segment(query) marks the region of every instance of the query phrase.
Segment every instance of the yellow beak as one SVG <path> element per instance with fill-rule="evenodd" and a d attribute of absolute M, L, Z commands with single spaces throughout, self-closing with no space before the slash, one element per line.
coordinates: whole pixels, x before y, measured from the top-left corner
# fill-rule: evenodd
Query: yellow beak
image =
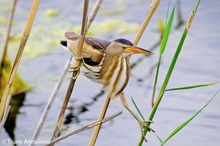
<path fill-rule="evenodd" d="M 149 56 L 153 54 L 153 53 L 147 50 L 134 46 L 126 46 L 124 50 L 124 52 L 130 53 L 133 54 L 143 54 Z"/>

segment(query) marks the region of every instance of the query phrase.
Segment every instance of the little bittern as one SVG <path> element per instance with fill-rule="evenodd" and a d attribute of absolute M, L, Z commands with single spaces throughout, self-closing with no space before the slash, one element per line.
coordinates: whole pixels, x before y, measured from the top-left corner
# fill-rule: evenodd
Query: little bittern
<path fill-rule="evenodd" d="M 83 65 L 81 70 L 84 75 L 90 79 L 95 82 L 101 83 L 108 93 L 108 96 L 112 99 L 116 98 L 123 91 L 127 84 L 129 79 L 130 74 L 130 70 L 129 57 L 133 54 L 138 54 L 151 55 L 154 53 L 135 46 L 129 41 L 125 39 L 120 38 L 113 41 L 112 42 L 103 40 L 96 38 L 90 37 L 86 37 L 81 54 L 82 63 Z M 65 48 L 70 51 L 75 58 L 77 52 L 79 41 L 80 36 L 72 32 L 66 32 L 65 35 L 67 41 L 61 41 L 61 45 Z M 141 126 L 144 126 L 140 119 L 131 111 L 127 104 L 126 100 L 120 96 L 123 104 L 131 113 L 138 121 Z"/>

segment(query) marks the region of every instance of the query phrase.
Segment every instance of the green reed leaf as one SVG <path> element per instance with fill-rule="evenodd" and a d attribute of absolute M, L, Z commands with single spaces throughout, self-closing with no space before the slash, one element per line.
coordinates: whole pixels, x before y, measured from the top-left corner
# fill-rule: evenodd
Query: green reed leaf
<path fill-rule="evenodd" d="M 205 105 L 197 112 L 190 118 L 188 119 L 172 131 L 164 141 L 162 144 L 162 146 L 171 138 L 178 132 L 193 120 L 197 115 L 201 113 L 203 109 L 205 109 L 214 98 L 219 94 L 220 90 L 205 104 Z"/>
<path fill-rule="evenodd" d="M 169 91 L 178 90 L 183 90 L 197 88 L 201 87 L 210 86 L 218 83 L 216 82 L 212 82 L 214 83 L 205 84 L 201 84 L 197 85 L 187 86 L 175 88 L 166 89 L 165 91 Z"/>

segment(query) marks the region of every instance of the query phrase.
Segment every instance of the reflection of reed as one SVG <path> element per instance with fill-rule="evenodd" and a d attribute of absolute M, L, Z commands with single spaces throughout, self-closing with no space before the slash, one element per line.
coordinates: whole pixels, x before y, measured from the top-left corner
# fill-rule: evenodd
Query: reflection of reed
<path fill-rule="evenodd" d="M 89 102 L 84 103 L 80 104 L 74 104 L 74 103 L 78 101 L 73 101 L 73 104 L 69 106 L 68 107 L 67 109 L 69 109 L 69 113 L 66 115 L 65 119 L 64 124 L 68 124 L 72 122 L 75 123 L 79 123 L 81 121 L 79 117 L 79 115 L 85 112 L 89 111 L 89 107 L 93 105 L 97 102 L 99 101 L 97 100 L 103 96 L 105 92 L 104 90 L 100 90 L 97 94 L 91 97 L 84 97 L 92 100 Z"/>

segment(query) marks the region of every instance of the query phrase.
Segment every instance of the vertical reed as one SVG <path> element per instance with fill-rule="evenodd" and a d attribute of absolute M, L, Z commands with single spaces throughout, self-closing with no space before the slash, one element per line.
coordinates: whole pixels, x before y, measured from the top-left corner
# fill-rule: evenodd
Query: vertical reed
<path fill-rule="evenodd" d="M 44 109 L 43 114 L 42 114 L 40 119 L 38 123 L 35 131 L 32 137 L 32 140 L 36 140 L 37 139 L 39 135 L 43 125 L 45 121 L 51 106 L 52 106 L 52 104 L 61 86 L 65 76 L 70 66 L 70 63 L 72 59 L 72 57 L 68 60 L 67 61 L 65 65 L 64 70 L 61 74 L 60 78 L 59 78 L 47 103 L 47 104 Z M 99 9 L 102 2 L 102 0 L 97 0 L 97 1 L 94 8 L 93 9 L 90 16 L 88 20 L 87 28 L 86 32 L 88 30 L 96 15 Z M 34 145 L 32 142 L 30 145 Z"/>
<path fill-rule="evenodd" d="M 149 10 L 138 32 L 137 33 L 133 42 L 134 46 L 135 44 L 136 46 L 139 41 L 144 31 L 147 26 L 147 25 L 155 11 L 158 6 L 160 2 L 160 0 L 153 0 Z M 98 125 L 97 125 L 94 130 L 91 138 L 89 144 L 89 146 L 91 146 L 95 145 L 96 141 L 98 137 L 99 132 L 101 128 L 102 124 Z M 106 112 L 110 102 L 110 99 L 108 95 L 107 95 L 106 99 L 101 110 L 98 120 L 102 120 L 105 116 Z M 121 94 L 120 96 L 122 96 Z"/>
<path fill-rule="evenodd" d="M 4 91 L 0 105 L 0 119 L 2 119 L 4 108 L 5 110 L 5 104 L 9 95 L 10 89 L 14 79 L 16 73 L 22 56 L 23 51 L 29 36 L 37 10 L 39 2 L 39 0 L 34 0 L 28 19 L 27 23 L 26 24 L 25 30 L 24 30 L 23 34 L 18 51 L 16 55 L 16 57 L 11 70 L 9 76 L 8 81 L 4 90 Z"/>
<path fill-rule="evenodd" d="M 58 136 L 63 119 L 65 112 L 67 106 L 71 95 L 75 84 L 75 82 L 79 73 L 80 73 L 81 57 L 81 51 L 83 47 L 85 37 L 86 33 L 87 15 L 89 1 L 87 0 L 85 0 L 84 3 L 83 15 L 82 22 L 81 34 L 80 39 L 79 46 L 77 51 L 77 55 L 75 61 L 74 67 L 75 69 L 72 74 L 72 79 L 70 81 L 66 94 L 59 117 L 52 137 L 52 140 L 56 138 Z"/>

